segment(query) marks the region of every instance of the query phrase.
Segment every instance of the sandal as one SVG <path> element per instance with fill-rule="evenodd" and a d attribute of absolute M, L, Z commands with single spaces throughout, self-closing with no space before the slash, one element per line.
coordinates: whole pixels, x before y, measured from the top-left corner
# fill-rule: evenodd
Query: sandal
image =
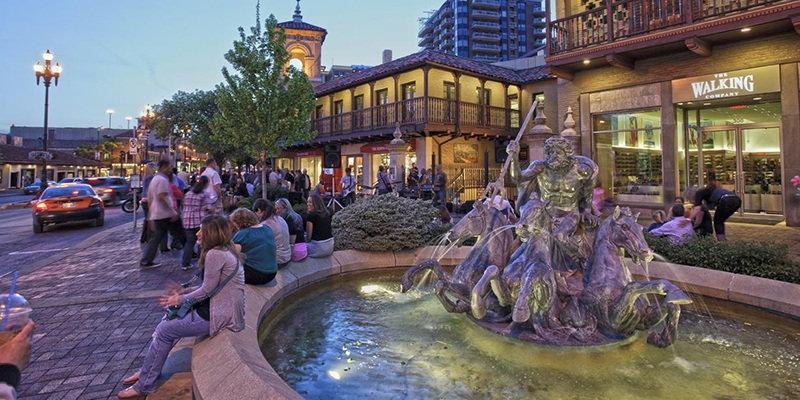
<path fill-rule="evenodd" d="M 143 395 L 136 391 L 133 387 L 129 387 L 129 388 L 123 390 L 118 393 L 118 398 L 122 399 L 126 399 L 137 398 L 144 396 Z"/>
<path fill-rule="evenodd" d="M 123 384 L 128 386 L 132 385 L 138 381 L 139 379 L 139 372 L 136 372 L 135 374 L 127 378 L 122 382 Z"/>

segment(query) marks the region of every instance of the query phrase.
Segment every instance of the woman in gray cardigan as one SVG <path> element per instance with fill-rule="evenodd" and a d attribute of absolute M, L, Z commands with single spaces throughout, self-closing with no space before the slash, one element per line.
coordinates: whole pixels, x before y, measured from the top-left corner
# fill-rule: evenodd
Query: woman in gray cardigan
<path fill-rule="evenodd" d="M 236 332 L 244 329 L 244 271 L 240 264 L 242 257 L 232 244 L 232 227 L 224 217 L 218 215 L 206 216 L 202 221 L 198 239 L 203 249 L 200 259 L 199 269 L 203 271 L 203 281 L 202 286 L 175 291 L 160 298 L 159 303 L 166 307 L 176 306 L 192 299 L 199 301 L 193 310 L 182 319 L 162 320 L 157 327 L 143 364 L 137 373 L 122 382 L 132 386 L 118 393 L 119 398 L 134 398 L 156 392 L 156 379 L 160 373 L 168 355 L 178 338 L 207 335 L 213 338 L 226 328 Z M 207 298 L 208 294 L 235 272 L 233 278 L 208 301 L 200 301 Z"/>

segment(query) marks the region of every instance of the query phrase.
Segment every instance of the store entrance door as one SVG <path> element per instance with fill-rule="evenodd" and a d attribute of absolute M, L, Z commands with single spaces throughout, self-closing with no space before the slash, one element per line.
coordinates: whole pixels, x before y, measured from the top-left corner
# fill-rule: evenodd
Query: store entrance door
<path fill-rule="evenodd" d="M 700 186 L 705 186 L 711 178 L 715 179 L 718 186 L 736 193 L 743 201 L 739 215 L 783 215 L 783 199 L 780 124 L 750 124 L 748 125 L 718 126 L 701 128 L 698 136 L 697 155 L 689 162 L 696 165 Z"/>

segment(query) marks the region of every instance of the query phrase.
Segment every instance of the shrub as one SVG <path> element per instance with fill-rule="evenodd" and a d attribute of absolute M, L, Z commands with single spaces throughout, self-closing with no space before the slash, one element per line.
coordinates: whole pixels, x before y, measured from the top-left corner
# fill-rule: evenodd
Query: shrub
<path fill-rule="evenodd" d="M 700 267 L 794 283 L 800 283 L 800 266 L 789 257 L 787 246 L 766 242 L 747 243 L 743 242 L 717 242 L 713 236 L 700 237 L 696 236 L 682 246 L 672 245 L 666 238 L 646 235 L 647 242 L 654 251 L 666 258 L 669 262 Z"/>
<path fill-rule="evenodd" d="M 236 203 L 236 208 L 245 208 L 251 210 L 253 205 L 253 200 L 250 198 L 243 198 L 243 199 Z"/>
<path fill-rule="evenodd" d="M 301 202 L 303 203 L 293 205 L 292 207 L 294 211 L 298 214 L 302 216 L 306 216 L 307 214 L 307 203 L 305 202 Z"/>
<path fill-rule="evenodd" d="M 267 187 L 267 199 L 274 202 L 278 199 L 283 198 L 287 198 L 289 192 L 286 188 L 280 187 Z M 253 198 L 262 198 L 262 186 L 254 186 Z"/>
<path fill-rule="evenodd" d="M 431 242 L 433 238 L 445 232 L 446 228 L 434 223 L 439 213 L 429 201 L 414 200 L 387 194 L 359 201 L 334 215 L 332 225 L 336 250 L 350 249 L 376 252 L 405 250 L 418 248 Z"/>

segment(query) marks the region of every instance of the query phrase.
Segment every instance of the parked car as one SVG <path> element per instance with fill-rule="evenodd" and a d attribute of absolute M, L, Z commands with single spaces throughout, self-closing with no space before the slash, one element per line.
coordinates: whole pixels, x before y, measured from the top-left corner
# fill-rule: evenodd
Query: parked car
<path fill-rule="evenodd" d="M 43 232 L 45 226 L 68 222 L 92 221 L 98 227 L 104 225 L 104 203 L 91 186 L 83 184 L 56 185 L 47 187 L 38 199 L 33 201 L 33 231 L 37 234 Z"/>
<path fill-rule="evenodd" d="M 84 182 L 94 188 L 95 192 L 104 202 L 113 204 L 114 205 L 120 204 L 127 196 L 130 190 L 130 187 L 124 177 L 97 177 L 95 178 L 87 178 Z"/>
<path fill-rule="evenodd" d="M 84 179 L 79 177 L 74 177 L 70 178 L 64 178 L 57 183 L 62 184 L 76 183 L 80 183 L 84 182 Z"/>
<path fill-rule="evenodd" d="M 28 186 L 24 188 L 23 189 L 24 194 L 29 195 L 38 193 L 40 189 L 40 182 L 41 181 L 37 180 L 35 182 Z M 48 181 L 48 187 L 52 185 L 56 185 L 56 181 Z"/>

